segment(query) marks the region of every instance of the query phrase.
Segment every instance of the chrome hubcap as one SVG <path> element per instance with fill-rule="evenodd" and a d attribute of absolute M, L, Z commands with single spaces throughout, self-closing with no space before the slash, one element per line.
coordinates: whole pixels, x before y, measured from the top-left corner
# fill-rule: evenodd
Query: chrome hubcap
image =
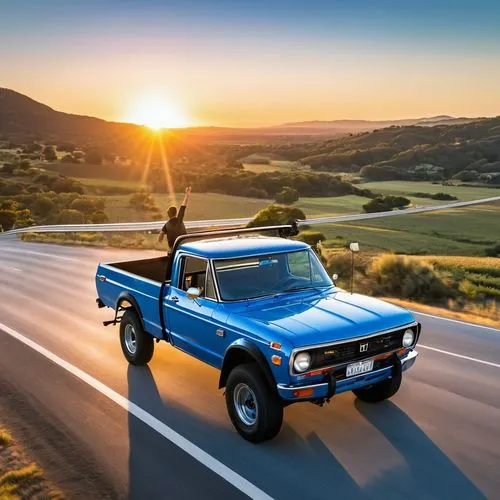
<path fill-rule="evenodd" d="M 234 405 L 239 418 L 245 425 L 250 426 L 256 423 L 258 412 L 257 401 L 254 393 L 250 387 L 243 383 L 239 383 L 236 387 L 233 395 Z"/>
<path fill-rule="evenodd" d="M 124 338 L 125 345 L 129 353 L 133 355 L 136 353 L 137 346 L 136 345 L 136 336 L 135 331 L 133 325 L 129 324 L 125 325 Z"/>

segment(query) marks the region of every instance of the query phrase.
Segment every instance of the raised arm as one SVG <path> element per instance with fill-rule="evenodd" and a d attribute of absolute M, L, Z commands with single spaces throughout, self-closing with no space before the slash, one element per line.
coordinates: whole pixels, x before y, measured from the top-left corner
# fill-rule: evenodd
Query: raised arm
<path fill-rule="evenodd" d="M 185 195 L 183 200 L 181 204 L 181 206 L 187 206 L 188 202 L 189 202 L 189 198 L 191 191 L 191 186 L 190 186 L 185 189 Z"/>

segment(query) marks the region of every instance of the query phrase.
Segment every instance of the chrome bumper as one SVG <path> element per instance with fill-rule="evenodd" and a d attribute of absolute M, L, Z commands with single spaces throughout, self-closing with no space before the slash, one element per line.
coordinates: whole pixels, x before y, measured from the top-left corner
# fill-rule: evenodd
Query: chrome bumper
<path fill-rule="evenodd" d="M 329 393 L 330 384 L 323 382 L 322 383 L 299 386 L 290 386 L 283 384 L 277 384 L 277 390 L 282 399 L 291 401 L 310 400 L 326 398 L 330 396 Z M 353 390 L 368 385 L 378 383 L 392 375 L 393 366 L 389 366 L 384 368 L 338 381 L 335 388 L 335 394 Z M 402 372 L 412 367 L 415 361 L 418 356 L 418 352 L 413 350 L 409 352 L 400 359 Z M 304 397 L 294 394 L 298 391 L 309 390 L 312 389 L 313 392 Z"/>

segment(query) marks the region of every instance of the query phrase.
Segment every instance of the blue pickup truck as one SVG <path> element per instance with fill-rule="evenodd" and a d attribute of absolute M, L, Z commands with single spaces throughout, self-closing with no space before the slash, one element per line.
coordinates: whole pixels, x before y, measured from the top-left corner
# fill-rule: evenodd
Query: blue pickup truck
<path fill-rule="evenodd" d="M 417 356 L 415 349 L 421 328 L 409 311 L 374 298 L 346 292 L 336 286 L 309 245 L 286 237 L 294 233 L 291 225 L 258 230 L 250 229 L 195 233 L 178 237 L 171 256 L 99 265 L 96 277 L 99 306 L 114 309 L 114 318 L 104 324 L 120 324 L 120 343 L 125 357 L 131 364 L 144 365 L 152 359 L 155 341 L 165 340 L 177 348 L 220 370 L 219 389 L 224 388 L 228 413 L 235 429 L 250 442 L 260 442 L 274 437 L 281 428 L 284 408 L 290 404 L 308 401 L 321 406 L 336 394 L 351 390 L 361 400 L 374 403 L 390 398 L 400 387 L 403 372 L 412 366 Z M 278 231 L 280 236 L 263 236 L 262 231 Z"/>

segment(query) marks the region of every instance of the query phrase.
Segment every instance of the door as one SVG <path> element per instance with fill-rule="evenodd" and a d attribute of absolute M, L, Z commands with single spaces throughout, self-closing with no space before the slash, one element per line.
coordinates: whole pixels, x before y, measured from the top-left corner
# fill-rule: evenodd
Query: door
<path fill-rule="evenodd" d="M 219 367 L 225 348 L 221 342 L 224 332 L 217 324 L 213 322 L 212 317 L 218 305 L 213 278 L 209 264 L 207 260 L 191 256 L 185 255 L 180 257 L 179 270 L 171 285 L 169 293 L 165 301 L 165 316 L 173 344 L 178 348 L 214 366 Z M 191 287 L 197 287 L 201 292 L 199 298 L 193 300 L 187 297 L 187 290 Z"/>

